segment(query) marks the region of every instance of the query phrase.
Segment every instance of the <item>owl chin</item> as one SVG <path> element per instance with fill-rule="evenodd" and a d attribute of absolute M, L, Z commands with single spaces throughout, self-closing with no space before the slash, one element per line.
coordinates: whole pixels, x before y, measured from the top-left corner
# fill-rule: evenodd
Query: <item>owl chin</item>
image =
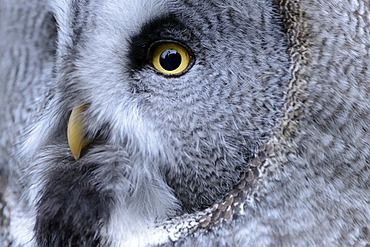
<path fill-rule="evenodd" d="M 39 180 L 39 195 L 36 213 L 36 222 L 34 228 L 37 242 L 41 247 L 51 244 L 55 246 L 72 244 L 74 246 L 94 246 L 105 241 L 105 236 L 111 240 L 119 238 L 120 243 L 128 239 L 136 239 L 154 226 L 155 222 L 164 220 L 174 216 L 181 211 L 178 200 L 174 197 L 172 191 L 161 176 L 159 169 L 148 170 L 142 169 L 147 161 L 134 159 L 130 154 L 123 149 L 108 145 L 90 145 L 80 159 L 76 160 L 72 155 L 65 155 L 71 152 L 68 146 L 64 144 L 46 146 L 34 161 L 32 168 Z M 111 236 L 113 232 L 115 236 Z"/>

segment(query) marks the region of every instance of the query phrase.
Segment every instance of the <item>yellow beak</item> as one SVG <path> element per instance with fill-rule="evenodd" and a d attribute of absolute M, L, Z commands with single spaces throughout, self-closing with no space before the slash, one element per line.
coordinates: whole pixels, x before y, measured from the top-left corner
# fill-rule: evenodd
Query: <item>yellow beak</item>
<path fill-rule="evenodd" d="M 82 113 L 86 110 L 87 106 L 88 105 L 81 105 L 83 106 L 74 107 L 72 110 L 68 123 L 67 131 L 67 135 L 69 147 L 75 159 L 78 160 L 80 157 L 82 149 L 86 147 L 90 142 L 86 139 L 85 135 L 85 131 L 84 120 Z"/>

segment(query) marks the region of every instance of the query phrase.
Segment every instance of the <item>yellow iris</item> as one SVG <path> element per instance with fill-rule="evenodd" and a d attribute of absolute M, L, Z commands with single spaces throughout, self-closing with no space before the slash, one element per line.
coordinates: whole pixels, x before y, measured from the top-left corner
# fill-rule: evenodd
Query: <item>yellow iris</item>
<path fill-rule="evenodd" d="M 178 75 L 184 72 L 188 68 L 191 59 L 187 49 L 180 45 L 176 43 L 169 42 L 167 43 L 163 43 L 157 46 L 154 50 L 152 54 L 152 63 L 155 68 L 160 72 L 166 75 Z"/>

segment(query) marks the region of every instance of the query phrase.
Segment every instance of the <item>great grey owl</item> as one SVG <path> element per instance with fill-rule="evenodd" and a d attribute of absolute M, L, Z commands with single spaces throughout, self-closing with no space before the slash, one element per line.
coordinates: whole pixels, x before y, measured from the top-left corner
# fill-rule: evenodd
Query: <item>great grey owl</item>
<path fill-rule="evenodd" d="M 0 0 L 0 246 L 316 246 L 370 246 L 370 0 L 97 0 Z"/>

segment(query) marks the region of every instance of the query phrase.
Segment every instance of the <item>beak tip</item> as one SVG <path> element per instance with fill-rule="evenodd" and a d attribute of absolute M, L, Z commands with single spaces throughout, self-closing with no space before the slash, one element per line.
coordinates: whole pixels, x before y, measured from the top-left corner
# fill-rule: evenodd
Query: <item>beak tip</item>
<path fill-rule="evenodd" d="M 80 154 L 74 154 L 72 153 L 74 158 L 75 158 L 75 159 L 77 162 L 80 158 Z"/>

